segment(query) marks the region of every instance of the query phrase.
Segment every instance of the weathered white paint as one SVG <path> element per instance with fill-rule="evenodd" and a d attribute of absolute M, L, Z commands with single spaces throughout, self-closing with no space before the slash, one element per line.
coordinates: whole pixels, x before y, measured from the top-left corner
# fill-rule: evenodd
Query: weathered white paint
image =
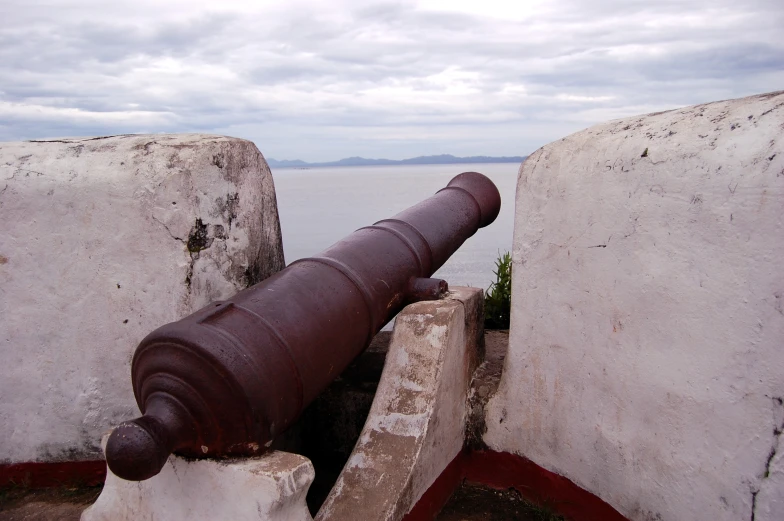
<path fill-rule="evenodd" d="M 475 288 L 453 288 L 449 299 L 437 301 L 416 303 L 405 308 L 397 317 L 383 371 L 370 412 L 358 442 L 332 491 L 316 517 L 318 521 L 336 520 L 397 521 L 405 515 L 462 449 L 467 415 L 466 403 L 471 377 L 477 358 L 477 330 L 482 331 L 476 319 L 482 315 L 483 291 Z"/>
<path fill-rule="evenodd" d="M 594 492 L 632 520 L 744 520 L 770 520 L 784 520 L 784 490 L 781 437 L 784 420 L 784 106 L 783 92 L 619 120 L 590 128 L 538 149 L 521 167 L 517 191 L 513 265 L 513 295 L 510 346 L 499 391 L 488 407 L 486 441 L 493 449 L 518 453 Z"/>
<path fill-rule="evenodd" d="M 94 504 L 83 512 L 80 521 L 313 521 L 305 501 L 308 489 L 316 474 L 310 460 L 300 455 L 275 451 L 261 456 L 226 461 L 206 460 L 189 461 L 172 455 L 159 474 L 143 482 L 130 482 L 117 477 L 107 469 L 107 479 L 101 494 Z"/>
<path fill-rule="evenodd" d="M 130 383 L 130 360 L 137 343 L 154 328 L 194 311 L 213 300 L 228 297 L 246 286 L 248 280 L 266 277 L 282 268 L 283 257 L 273 182 L 266 163 L 254 144 L 240 139 L 200 135 L 152 135 L 0 144 L 0 361 L 0 462 L 101 459 L 99 439 L 112 426 L 138 414 Z M 204 234 L 199 239 L 199 218 Z"/>

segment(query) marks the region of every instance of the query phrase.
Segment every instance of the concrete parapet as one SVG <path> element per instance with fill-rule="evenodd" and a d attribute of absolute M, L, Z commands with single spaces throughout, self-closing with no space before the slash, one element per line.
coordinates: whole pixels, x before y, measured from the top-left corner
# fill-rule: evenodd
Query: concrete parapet
<path fill-rule="evenodd" d="M 191 313 L 213 300 L 224 298 L 280 270 L 284 264 L 273 181 L 265 161 L 254 144 L 240 139 L 202 135 L 135 135 L 0 144 L 0 297 L 0 456 L 0 463 L 101 460 L 99 440 L 111 426 L 137 414 L 130 379 L 130 359 L 137 344 L 150 330 Z"/>
<path fill-rule="evenodd" d="M 781 434 L 784 429 L 784 270 L 784 93 L 780 92 L 624 119 L 599 125 L 550 144 L 533 153 L 521 167 L 517 191 L 513 261 L 513 293 L 510 344 L 499 391 L 487 406 L 485 442 L 494 450 L 519 454 L 591 491 L 633 521 L 784 519 L 784 472 Z"/>
<path fill-rule="evenodd" d="M 462 450 L 467 416 L 467 398 L 472 373 L 476 366 L 482 328 L 478 318 L 482 316 L 483 291 L 475 288 L 452 288 L 450 297 L 444 300 L 424 302 L 408 305 L 397 317 L 384 368 L 369 415 L 359 439 L 337 482 L 316 517 L 317 521 L 360 519 L 364 521 L 401 520 Z"/>

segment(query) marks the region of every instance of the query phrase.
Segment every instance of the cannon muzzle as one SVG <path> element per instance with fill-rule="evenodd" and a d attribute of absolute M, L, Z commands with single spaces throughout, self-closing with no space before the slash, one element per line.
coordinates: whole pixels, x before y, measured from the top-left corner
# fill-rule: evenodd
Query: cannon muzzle
<path fill-rule="evenodd" d="M 297 419 L 305 407 L 367 347 L 375 334 L 408 303 L 441 298 L 448 289 L 446 281 L 428 278 L 478 229 L 492 223 L 500 212 L 500 192 L 488 178 L 474 171 L 458 175 L 436 194 L 389 219 L 361 228 L 316 256 L 295 261 L 280 272 L 225 301 L 215 302 L 183 319 L 158 328 L 141 341 L 132 360 L 132 386 L 143 417 L 119 425 L 110 436 L 106 449 L 107 464 L 114 474 L 128 480 L 144 480 L 158 473 L 172 452 L 195 458 L 252 455 L 265 451 L 276 437 Z"/>

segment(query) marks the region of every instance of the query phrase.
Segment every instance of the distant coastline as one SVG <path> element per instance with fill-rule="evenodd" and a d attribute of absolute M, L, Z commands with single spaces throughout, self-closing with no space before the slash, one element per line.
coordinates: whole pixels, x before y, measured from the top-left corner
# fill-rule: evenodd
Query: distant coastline
<path fill-rule="evenodd" d="M 403 160 L 373 159 L 358 157 L 352 157 L 330 162 L 309 163 L 301 160 L 276 160 L 268 157 L 267 162 L 270 168 L 300 168 L 344 166 L 374 166 L 397 165 L 436 165 L 459 164 L 506 163 L 521 163 L 527 156 L 494 157 L 486 156 L 457 157 L 452 155 L 444 154 L 445 155 L 422 156 Z"/>

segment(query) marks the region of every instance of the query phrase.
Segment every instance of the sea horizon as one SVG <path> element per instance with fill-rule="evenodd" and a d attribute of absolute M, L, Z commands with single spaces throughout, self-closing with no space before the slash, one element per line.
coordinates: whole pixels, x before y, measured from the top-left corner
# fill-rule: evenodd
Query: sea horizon
<path fill-rule="evenodd" d="M 394 160 L 382 158 L 377 159 L 354 156 L 335 161 L 307 162 L 299 159 L 289 160 L 277 160 L 271 157 L 265 158 L 271 168 L 289 168 L 298 169 L 319 167 L 372 166 L 398 166 L 431 165 L 478 164 L 522 163 L 528 156 L 470 156 L 460 157 L 449 154 L 420 156 L 398 160 Z"/>
<path fill-rule="evenodd" d="M 455 165 L 378 165 L 347 168 L 339 167 L 320 167 L 304 169 L 288 168 L 271 168 L 275 188 L 282 234 L 285 260 L 287 264 L 301 258 L 315 255 L 359 228 L 389 217 L 429 197 L 442 188 L 455 176 L 466 171 L 477 171 L 489 177 L 498 187 L 502 201 L 501 210 L 495 222 L 480 230 L 463 245 L 433 276 L 445 279 L 451 285 L 480 287 L 486 289 L 494 278 L 495 260 L 504 252 L 511 251 L 514 213 L 514 202 L 519 165 L 512 163 L 491 163 L 475 164 L 467 163 Z"/>

